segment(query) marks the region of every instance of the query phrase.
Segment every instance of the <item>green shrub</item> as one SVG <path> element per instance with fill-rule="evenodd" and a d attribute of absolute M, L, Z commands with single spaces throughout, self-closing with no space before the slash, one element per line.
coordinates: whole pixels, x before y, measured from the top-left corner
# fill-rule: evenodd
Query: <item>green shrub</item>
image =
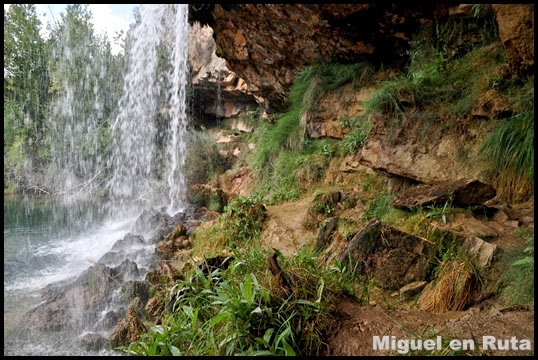
<path fill-rule="evenodd" d="M 267 252 L 252 247 L 245 251 L 236 251 L 231 265 L 225 270 L 216 269 L 207 275 L 197 268 L 193 270 L 186 281 L 180 281 L 170 290 L 167 301 L 167 317 L 159 324 L 151 324 L 149 330 L 123 350 L 131 354 L 146 355 L 204 355 L 221 356 L 244 355 L 320 355 L 323 348 L 324 320 L 327 315 L 326 307 L 334 294 L 354 294 L 353 283 L 353 274 L 340 266 L 333 266 L 327 269 L 318 266 L 315 255 L 304 247 L 295 256 L 287 257 L 278 256 L 278 261 L 293 288 L 287 293 L 277 285 L 273 276 L 267 270 Z"/>
<path fill-rule="evenodd" d="M 365 207 L 365 214 L 361 218 L 362 221 L 366 220 L 367 221 L 373 218 L 376 218 L 381 220 L 390 212 L 391 208 L 392 195 L 384 190 L 377 193 L 370 203 Z"/>
<path fill-rule="evenodd" d="M 243 247 L 248 245 L 259 237 L 266 214 L 260 198 L 253 196 L 239 196 L 230 202 L 224 207 L 224 211 L 217 219 L 217 223 L 210 227 L 202 227 L 193 234 L 194 244 L 193 253 L 201 255 L 205 255 L 217 253 L 226 248 L 234 249 Z"/>
<path fill-rule="evenodd" d="M 264 178 L 263 183 L 258 184 L 258 188 L 270 189 L 277 192 L 280 187 L 287 190 L 298 187 L 298 182 L 307 186 L 312 182 L 321 178 L 328 164 L 327 160 L 338 153 L 337 146 L 326 139 L 318 140 L 306 139 L 304 126 L 301 122 L 301 117 L 305 110 L 310 110 L 324 92 L 336 90 L 345 84 L 350 82 L 357 86 L 363 85 L 369 81 L 374 70 L 372 66 L 366 63 L 348 64 L 329 64 L 325 63 L 311 66 L 302 70 L 290 91 L 289 100 L 291 105 L 288 111 L 279 118 L 276 124 L 263 124 L 258 131 L 256 138 L 257 148 L 251 159 L 251 166 L 259 178 Z M 326 160 L 320 159 L 317 155 L 322 155 Z"/>

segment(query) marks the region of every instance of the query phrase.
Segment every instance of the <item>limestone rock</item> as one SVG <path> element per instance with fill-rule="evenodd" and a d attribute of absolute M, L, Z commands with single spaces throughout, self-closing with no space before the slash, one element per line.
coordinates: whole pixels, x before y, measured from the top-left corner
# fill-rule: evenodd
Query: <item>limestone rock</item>
<path fill-rule="evenodd" d="M 455 204 L 465 206 L 469 205 L 480 204 L 492 198 L 496 195 L 496 191 L 491 185 L 483 183 L 475 179 L 462 179 L 455 181 L 445 181 L 427 185 L 411 188 L 403 191 L 396 194 L 391 206 L 401 209 L 410 209 L 417 206 L 442 205 L 447 201 L 451 201 Z"/>
<path fill-rule="evenodd" d="M 479 267 L 483 268 L 490 265 L 492 261 L 495 254 L 497 253 L 498 249 L 497 245 L 489 243 L 475 236 L 471 236 L 466 239 L 462 246 L 462 250 L 466 251 L 469 255 L 473 256 L 477 255 L 478 257 L 476 265 L 481 266 Z"/>
<path fill-rule="evenodd" d="M 414 281 L 424 281 L 429 271 L 429 260 L 435 255 L 435 248 L 434 244 L 425 239 L 406 233 L 382 223 L 376 219 L 372 219 L 361 231 L 354 236 L 349 245 L 339 256 L 340 261 L 347 264 L 358 274 L 364 275 L 369 279 L 373 278 L 376 285 L 382 288 L 400 288 Z"/>
<path fill-rule="evenodd" d="M 127 233 L 124 237 L 124 238 L 117 241 L 113 246 L 111 250 L 111 251 L 115 251 L 130 250 L 134 247 L 138 247 L 147 245 L 143 237 L 139 235 L 135 235 L 131 233 Z"/>
<path fill-rule="evenodd" d="M 190 28 L 189 39 L 189 58 L 191 69 L 191 83 L 194 93 L 192 105 L 196 113 L 212 117 L 213 119 L 234 117 L 246 114 L 248 109 L 257 105 L 255 97 L 249 91 L 244 80 L 240 78 L 232 71 L 228 67 L 224 59 L 216 55 L 216 46 L 213 37 L 213 30 L 207 26 L 202 26 L 198 23 L 194 23 Z"/>
<path fill-rule="evenodd" d="M 223 187 L 223 191 L 231 197 L 241 196 L 248 195 L 252 189 L 254 185 L 254 180 L 252 171 L 249 166 L 244 166 L 237 170 L 227 171 L 221 180 Z"/>
<path fill-rule="evenodd" d="M 165 307 L 165 304 L 161 297 L 157 296 L 152 297 L 147 303 L 145 307 L 146 313 L 147 311 L 148 320 L 152 322 L 158 322 L 162 318 Z"/>

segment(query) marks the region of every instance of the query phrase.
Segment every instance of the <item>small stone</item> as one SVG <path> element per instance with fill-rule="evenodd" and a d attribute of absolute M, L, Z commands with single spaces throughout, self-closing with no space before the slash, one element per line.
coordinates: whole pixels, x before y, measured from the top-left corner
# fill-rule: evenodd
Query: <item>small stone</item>
<path fill-rule="evenodd" d="M 407 299 L 411 298 L 416 295 L 420 293 L 427 283 L 426 281 L 415 281 L 402 287 L 399 291 L 400 298 L 404 300 Z"/>

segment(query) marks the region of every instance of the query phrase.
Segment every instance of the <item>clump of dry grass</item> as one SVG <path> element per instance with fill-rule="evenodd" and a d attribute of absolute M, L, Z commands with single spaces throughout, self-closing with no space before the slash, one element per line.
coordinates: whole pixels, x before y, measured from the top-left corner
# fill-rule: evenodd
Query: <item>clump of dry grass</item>
<path fill-rule="evenodd" d="M 432 288 L 419 299 L 419 305 L 421 309 L 436 313 L 442 313 L 453 310 L 456 311 L 463 310 L 472 300 L 474 295 L 478 290 L 480 283 L 475 272 L 467 261 L 452 260 L 441 264 L 439 269 L 439 274 Z"/>

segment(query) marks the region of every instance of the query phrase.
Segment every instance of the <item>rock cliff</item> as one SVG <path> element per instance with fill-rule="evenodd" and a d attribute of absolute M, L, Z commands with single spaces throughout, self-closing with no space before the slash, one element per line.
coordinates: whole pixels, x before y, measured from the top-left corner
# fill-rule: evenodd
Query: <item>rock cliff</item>
<path fill-rule="evenodd" d="M 241 4 L 225 5 L 215 4 L 191 5 L 189 14 L 191 23 L 198 21 L 213 28 L 218 54 L 226 60 L 227 66 L 246 82 L 247 91 L 256 96 L 268 111 L 283 111 L 287 105 L 285 98 L 298 73 L 301 69 L 318 61 L 327 61 L 335 59 L 344 62 L 354 62 L 366 59 L 376 59 L 380 61 L 400 59 L 405 50 L 409 49 L 411 36 L 434 18 L 447 14 L 448 6 L 435 4 L 394 4 Z"/>

